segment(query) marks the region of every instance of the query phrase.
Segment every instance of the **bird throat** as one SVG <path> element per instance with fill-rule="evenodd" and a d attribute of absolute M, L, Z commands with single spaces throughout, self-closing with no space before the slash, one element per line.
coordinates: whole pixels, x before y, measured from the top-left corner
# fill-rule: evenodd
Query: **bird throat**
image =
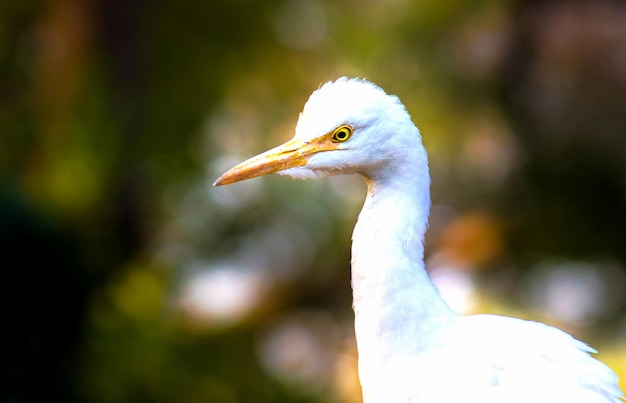
<path fill-rule="evenodd" d="M 359 365 L 362 378 L 363 368 L 384 366 L 392 355 L 418 354 L 441 342 L 439 330 L 444 331 L 457 316 L 443 301 L 425 271 L 423 242 L 430 208 L 429 178 L 410 173 L 378 180 L 367 179 L 368 194 L 354 230 L 352 248 L 352 272 L 353 306 L 355 314 L 355 330 L 359 355 Z"/>

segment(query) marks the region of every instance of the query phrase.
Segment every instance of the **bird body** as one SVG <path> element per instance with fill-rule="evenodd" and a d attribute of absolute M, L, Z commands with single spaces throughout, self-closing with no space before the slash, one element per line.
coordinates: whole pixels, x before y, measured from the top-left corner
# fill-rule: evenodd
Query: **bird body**
<path fill-rule="evenodd" d="M 399 99 L 367 81 L 343 78 L 326 84 L 312 94 L 299 118 L 294 138 L 283 145 L 245 161 L 220 177 L 215 184 L 221 185 L 270 173 L 277 173 L 299 178 L 348 173 L 357 173 L 364 177 L 368 188 L 367 196 L 352 236 L 352 282 L 356 340 L 359 356 L 359 374 L 365 403 L 445 402 L 474 401 L 484 403 L 523 402 L 618 403 L 623 398 L 614 373 L 590 355 L 594 350 L 558 329 L 539 323 L 492 315 L 461 316 L 451 310 L 440 296 L 425 270 L 423 244 L 430 207 L 430 180 L 427 155 L 419 132 Z"/>

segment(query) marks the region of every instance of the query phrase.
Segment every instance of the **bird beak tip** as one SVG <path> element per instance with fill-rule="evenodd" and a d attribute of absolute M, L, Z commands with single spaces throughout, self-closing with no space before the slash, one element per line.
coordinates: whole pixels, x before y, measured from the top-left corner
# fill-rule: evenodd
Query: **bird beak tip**
<path fill-rule="evenodd" d="M 222 175 L 213 182 L 212 186 L 216 187 L 228 184 L 233 182 L 227 180 L 227 178 L 225 178 L 225 175 Z"/>

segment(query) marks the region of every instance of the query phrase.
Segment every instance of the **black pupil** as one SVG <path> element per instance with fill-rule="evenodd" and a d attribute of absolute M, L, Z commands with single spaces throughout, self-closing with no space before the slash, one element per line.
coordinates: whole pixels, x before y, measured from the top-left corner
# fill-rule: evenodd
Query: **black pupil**
<path fill-rule="evenodd" d="M 341 130 L 337 132 L 337 138 L 340 139 L 345 139 L 347 136 L 347 132 L 345 130 Z"/>

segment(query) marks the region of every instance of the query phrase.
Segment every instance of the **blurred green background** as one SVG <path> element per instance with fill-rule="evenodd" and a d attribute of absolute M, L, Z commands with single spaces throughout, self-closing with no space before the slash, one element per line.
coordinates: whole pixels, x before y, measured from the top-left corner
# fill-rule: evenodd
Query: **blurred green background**
<path fill-rule="evenodd" d="M 547 321 L 598 347 L 600 358 L 626 379 L 626 8 L 621 1 L 597 1 L 223 0 L 8 0 L 0 3 L 0 231 L 4 344 L 0 401 L 9 403 L 50 401 L 104 403 L 139 402 L 359 402 L 349 280 L 349 238 L 366 190 L 359 178 L 340 177 L 306 182 L 273 177 L 261 178 L 222 188 L 211 188 L 214 178 L 236 163 L 291 137 L 297 116 L 310 92 L 326 81 L 345 75 L 368 78 L 402 99 L 422 132 L 431 162 L 433 208 L 427 242 L 427 264 L 444 297 L 461 313 L 489 312 Z"/>

